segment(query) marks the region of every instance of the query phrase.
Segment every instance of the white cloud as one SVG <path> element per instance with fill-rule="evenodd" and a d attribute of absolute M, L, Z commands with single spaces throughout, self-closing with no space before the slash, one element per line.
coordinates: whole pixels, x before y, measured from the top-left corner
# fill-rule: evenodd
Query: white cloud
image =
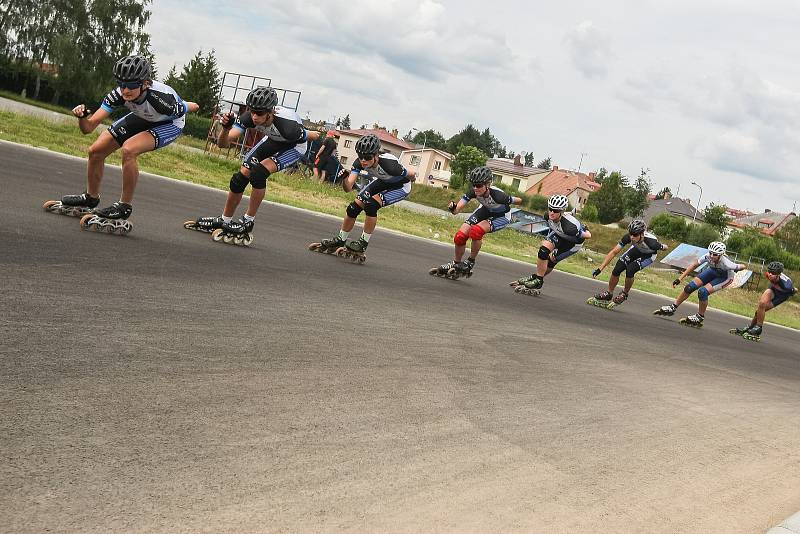
<path fill-rule="evenodd" d="M 609 63 L 613 56 L 609 36 L 598 28 L 590 21 L 582 21 L 565 36 L 564 40 L 573 64 L 586 79 L 604 78 L 607 76 Z"/>

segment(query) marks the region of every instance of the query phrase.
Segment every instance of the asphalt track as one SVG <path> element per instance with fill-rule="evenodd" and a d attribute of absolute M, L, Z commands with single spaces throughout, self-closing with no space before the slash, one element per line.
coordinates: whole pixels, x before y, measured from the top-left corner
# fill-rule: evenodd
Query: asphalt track
<path fill-rule="evenodd" d="M 490 532 L 760 532 L 800 510 L 800 333 L 767 325 L 762 343 L 749 343 L 726 332 L 743 321 L 711 310 L 701 331 L 649 313 L 667 299 L 637 293 L 619 310 L 607 311 L 583 303 L 601 284 L 554 272 L 539 298 L 515 295 L 506 284 L 527 271 L 518 263 L 481 255 L 473 278 L 455 282 L 429 277 L 427 269 L 450 258 L 448 247 L 377 230 L 364 266 L 306 250 L 306 244 L 336 231 L 337 220 L 273 204 L 261 207 L 252 249 L 212 243 L 207 235 L 182 229 L 184 219 L 220 211 L 225 193 L 144 175 L 139 182 L 132 220 L 135 229 L 127 238 L 79 230 L 77 219 L 44 213 L 41 202 L 83 189 L 85 162 L 0 142 L 0 260 L 2 277 L 0 319 L 0 532 L 204 531 L 208 532 L 429 531 Z M 119 195 L 120 170 L 107 168 L 103 205 Z"/>

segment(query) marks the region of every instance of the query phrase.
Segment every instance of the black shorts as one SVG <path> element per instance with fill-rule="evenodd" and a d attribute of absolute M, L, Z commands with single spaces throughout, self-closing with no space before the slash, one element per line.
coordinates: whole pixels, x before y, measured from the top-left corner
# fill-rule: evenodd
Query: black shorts
<path fill-rule="evenodd" d="M 112 125 L 108 127 L 108 130 L 119 146 L 122 146 L 127 140 L 140 133 L 147 131 L 152 135 L 155 141 L 155 149 L 168 145 L 180 136 L 182 132 L 181 128 L 175 126 L 171 120 L 156 122 L 150 122 L 132 113 L 130 113 L 115 121 Z"/>

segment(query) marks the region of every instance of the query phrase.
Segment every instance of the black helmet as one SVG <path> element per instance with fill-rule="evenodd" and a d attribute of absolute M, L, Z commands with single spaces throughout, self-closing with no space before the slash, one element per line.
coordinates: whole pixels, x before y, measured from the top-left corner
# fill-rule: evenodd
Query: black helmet
<path fill-rule="evenodd" d="M 355 143 L 355 150 L 359 157 L 378 155 L 381 147 L 380 139 L 374 134 L 369 134 L 362 137 Z"/>
<path fill-rule="evenodd" d="M 481 166 L 471 170 L 467 178 L 468 180 L 473 186 L 476 185 L 488 184 L 493 180 L 493 176 L 492 172 L 490 168 L 486 166 Z"/>
<path fill-rule="evenodd" d="M 777 261 L 773 261 L 768 264 L 767 269 L 768 272 L 774 274 L 780 274 L 784 271 L 784 266 L 781 262 Z"/>
<path fill-rule="evenodd" d="M 628 229 L 630 235 L 639 235 L 646 231 L 647 227 L 645 222 L 641 219 L 635 219 L 630 222 Z"/>
<path fill-rule="evenodd" d="M 246 104 L 250 109 L 259 111 L 266 110 L 271 110 L 278 104 L 278 97 L 277 93 L 274 89 L 269 87 L 259 86 L 252 90 L 248 95 L 246 99 Z"/>
<path fill-rule="evenodd" d="M 144 56 L 138 55 L 124 57 L 118 60 L 113 69 L 113 76 L 120 82 L 142 82 L 145 80 L 150 80 L 152 75 L 151 67 L 149 62 Z"/>

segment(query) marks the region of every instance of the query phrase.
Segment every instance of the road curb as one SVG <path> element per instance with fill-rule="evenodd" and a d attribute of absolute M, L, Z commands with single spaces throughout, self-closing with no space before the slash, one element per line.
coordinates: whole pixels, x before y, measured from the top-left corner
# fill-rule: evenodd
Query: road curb
<path fill-rule="evenodd" d="M 0 139 L 0 144 L 15 146 L 24 149 L 46 152 L 52 155 L 78 161 L 86 161 L 86 158 L 53 151 L 46 148 L 33 146 Z M 216 192 L 225 195 L 225 191 L 213 187 L 141 171 L 140 175 L 179 183 Z M 328 218 L 341 221 L 341 216 L 318 212 L 304 208 L 263 200 L 266 204 L 304 212 L 315 216 Z M 447 243 L 405 233 L 401 231 L 387 228 L 380 228 L 381 231 L 397 235 L 420 240 L 451 249 L 453 243 Z M 498 259 L 530 267 L 532 262 L 496 255 L 488 252 L 482 252 L 483 255 L 488 255 Z M 631 290 L 639 294 L 660 298 L 670 302 L 675 299 L 664 295 L 651 293 L 634 288 Z M 571 276 L 595 282 L 601 285 L 606 285 L 606 282 L 563 271 L 555 271 L 560 274 Z M 750 320 L 751 316 L 744 316 L 723 310 L 712 308 L 716 312 L 741 319 Z M 799 330 L 782 325 L 769 323 L 770 327 L 779 328 L 794 332 Z M 106 164 L 107 166 L 121 170 L 121 165 Z"/>

